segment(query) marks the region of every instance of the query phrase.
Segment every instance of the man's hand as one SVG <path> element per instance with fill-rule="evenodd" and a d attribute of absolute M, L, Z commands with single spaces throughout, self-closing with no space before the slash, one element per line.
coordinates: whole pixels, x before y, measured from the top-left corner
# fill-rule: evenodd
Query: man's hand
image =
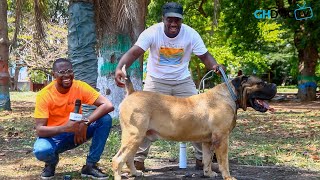
<path fill-rule="evenodd" d="M 220 66 L 222 68 L 225 73 L 226 71 L 226 70 L 225 66 L 218 64 L 214 65 L 213 66 L 213 70 L 216 74 L 221 75 L 222 75 L 219 69 Z"/>
<path fill-rule="evenodd" d="M 84 143 L 86 140 L 87 125 L 85 124 L 83 120 L 81 121 L 75 121 L 69 120 L 67 124 L 65 125 L 66 131 L 67 132 L 73 132 L 75 134 L 74 137 L 74 142 L 76 145 Z"/>
<path fill-rule="evenodd" d="M 78 131 L 80 123 L 82 122 L 80 121 L 75 121 L 69 120 L 67 124 L 65 126 L 65 132 L 72 132 L 74 133 Z"/>
<path fill-rule="evenodd" d="M 124 87 L 125 85 L 123 81 L 122 80 L 126 78 L 124 72 L 122 72 L 122 70 L 117 68 L 115 72 L 115 77 L 116 85 L 120 87 Z"/>
<path fill-rule="evenodd" d="M 78 129 L 75 133 L 74 139 L 74 143 L 77 145 L 81 144 L 85 142 L 86 142 L 87 138 L 86 139 L 87 131 L 88 126 L 83 122 L 85 121 L 81 121 L 79 125 Z"/>

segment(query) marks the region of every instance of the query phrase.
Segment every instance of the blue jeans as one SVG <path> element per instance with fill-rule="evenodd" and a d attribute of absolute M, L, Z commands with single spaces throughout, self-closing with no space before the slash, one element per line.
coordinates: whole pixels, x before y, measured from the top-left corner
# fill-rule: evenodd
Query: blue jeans
<path fill-rule="evenodd" d="M 59 160 L 59 154 L 63 152 L 77 147 L 74 142 L 74 133 L 70 133 L 66 132 L 67 133 L 62 133 L 53 137 L 47 138 L 38 137 L 34 144 L 34 148 L 33 152 L 35 156 L 38 160 L 43 161 L 47 164 L 56 165 Z M 86 162 L 88 164 L 94 164 L 99 161 L 105 146 L 112 124 L 112 117 L 108 114 L 103 116 L 96 121 L 90 124 L 87 130 L 87 139 L 93 138 L 92 140 L 88 156 Z"/>

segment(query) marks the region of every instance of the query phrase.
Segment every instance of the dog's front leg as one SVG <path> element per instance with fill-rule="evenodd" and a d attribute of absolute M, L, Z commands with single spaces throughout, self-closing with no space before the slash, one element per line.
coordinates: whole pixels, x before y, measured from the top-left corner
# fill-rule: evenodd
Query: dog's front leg
<path fill-rule="evenodd" d="M 203 167 L 204 177 L 214 177 L 218 175 L 217 173 L 212 171 L 211 167 L 212 161 L 212 157 L 213 153 L 210 149 L 212 143 L 202 143 L 202 155 L 203 153 L 202 161 L 204 165 Z"/>
<path fill-rule="evenodd" d="M 112 168 L 114 172 L 114 179 L 117 180 L 121 180 L 121 174 L 122 166 L 126 163 L 129 169 L 132 176 L 140 176 L 144 174 L 140 171 L 137 171 L 134 165 L 134 156 L 144 136 L 140 137 L 131 135 L 132 136 L 127 135 L 127 131 L 123 130 L 122 135 L 121 147 L 120 148 L 117 154 L 113 157 L 112 162 Z"/>
<path fill-rule="evenodd" d="M 126 165 L 127 163 L 127 166 L 130 170 L 131 175 L 134 177 L 138 177 L 143 175 L 143 172 L 142 171 L 138 171 L 134 165 L 134 155 L 132 156 L 128 159 Z"/>
<path fill-rule="evenodd" d="M 112 158 L 112 167 L 114 174 L 114 180 L 121 180 L 121 171 L 123 163 L 121 157 L 122 152 L 121 150 L 121 148 L 116 155 Z"/>
<path fill-rule="evenodd" d="M 214 144 L 215 151 L 219 166 L 219 169 L 222 174 L 223 179 L 226 180 L 236 180 L 235 178 L 230 175 L 229 167 L 228 154 L 228 146 L 229 136 L 225 137 L 222 137 L 220 141 L 220 143 Z"/>

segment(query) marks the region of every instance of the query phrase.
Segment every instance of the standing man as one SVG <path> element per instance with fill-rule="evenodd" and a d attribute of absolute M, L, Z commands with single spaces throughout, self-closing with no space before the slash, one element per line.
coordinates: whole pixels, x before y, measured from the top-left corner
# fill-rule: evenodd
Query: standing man
<path fill-rule="evenodd" d="M 78 80 L 74 80 L 74 75 L 72 65 L 68 59 L 60 58 L 53 63 L 53 73 L 55 80 L 48 85 L 37 94 L 35 111 L 34 115 L 36 124 L 36 132 L 38 137 L 35 143 L 33 152 L 38 160 L 45 162 L 45 167 L 41 175 L 41 179 L 50 179 L 54 177 L 56 167 L 59 160 L 59 154 L 63 152 L 77 147 L 92 137 L 92 141 L 86 162 L 81 171 L 81 176 L 86 177 L 91 177 L 95 179 L 107 179 L 107 175 L 102 172 L 96 165 L 100 158 L 105 146 L 112 124 L 112 118 L 108 113 L 115 110 L 111 102 L 86 83 Z M 73 121 L 69 119 L 70 112 L 74 112 L 76 99 L 80 99 L 82 103 L 98 106 L 90 116 L 80 121 Z"/>
<path fill-rule="evenodd" d="M 200 59 L 210 71 L 212 69 L 218 72 L 218 65 L 216 61 L 208 51 L 205 46 L 199 34 L 192 28 L 182 23 L 183 15 L 183 9 L 181 5 L 175 2 L 171 2 L 165 4 L 162 8 L 162 22 L 154 25 L 142 32 L 134 46 L 129 49 L 121 58 L 115 72 L 115 80 L 118 86 L 124 87 L 124 83 L 120 80 L 126 77 L 125 76 L 121 69 L 125 63 L 127 68 L 146 51 L 150 48 L 150 51 L 147 63 L 147 75 L 143 91 L 151 91 L 181 97 L 185 97 L 197 94 L 197 90 L 190 73 L 188 69 L 190 59 L 193 52 Z M 139 148 L 135 157 L 135 165 L 138 170 L 145 170 L 144 161 L 146 159 L 151 143 L 149 139 L 145 138 L 143 142 Z M 192 143 L 196 151 L 196 169 L 203 169 L 202 159 L 201 143 Z"/>

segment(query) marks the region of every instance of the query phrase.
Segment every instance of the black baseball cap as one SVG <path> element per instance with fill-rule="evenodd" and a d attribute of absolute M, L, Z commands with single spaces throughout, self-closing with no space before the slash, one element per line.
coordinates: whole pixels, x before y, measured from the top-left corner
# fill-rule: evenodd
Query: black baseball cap
<path fill-rule="evenodd" d="M 162 15 L 165 17 L 177 17 L 183 19 L 183 7 L 179 4 L 175 2 L 171 2 L 164 4 L 162 8 Z"/>

